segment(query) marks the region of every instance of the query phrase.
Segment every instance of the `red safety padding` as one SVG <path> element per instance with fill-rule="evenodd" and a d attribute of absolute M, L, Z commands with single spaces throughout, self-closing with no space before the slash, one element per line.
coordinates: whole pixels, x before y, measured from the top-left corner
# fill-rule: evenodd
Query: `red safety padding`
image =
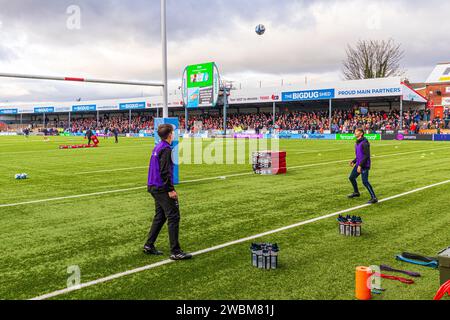
<path fill-rule="evenodd" d="M 91 139 L 94 144 L 94 145 L 98 145 L 99 143 L 98 137 L 97 136 L 93 136 Z"/>

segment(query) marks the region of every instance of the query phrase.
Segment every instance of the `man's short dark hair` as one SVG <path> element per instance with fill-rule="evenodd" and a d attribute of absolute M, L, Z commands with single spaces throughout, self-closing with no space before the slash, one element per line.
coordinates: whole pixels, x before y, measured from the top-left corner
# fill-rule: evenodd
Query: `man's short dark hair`
<path fill-rule="evenodd" d="M 170 135 L 174 130 L 173 126 L 169 124 L 163 124 L 158 127 L 158 136 L 163 140 L 167 140 Z"/>
<path fill-rule="evenodd" d="M 358 131 L 361 132 L 364 136 L 365 132 L 363 128 L 358 128 L 354 131 Z"/>

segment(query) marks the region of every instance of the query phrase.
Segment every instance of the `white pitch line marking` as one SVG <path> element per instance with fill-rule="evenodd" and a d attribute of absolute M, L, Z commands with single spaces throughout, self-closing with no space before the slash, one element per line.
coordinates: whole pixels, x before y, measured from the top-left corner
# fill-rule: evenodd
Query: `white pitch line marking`
<path fill-rule="evenodd" d="M 148 166 L 143 166 L 139 167 L 132 167 L 126 168 L 110 169 L 94 171 L 84 172 L 75 173 L 74 175 L 84 175 L 100 173 L 106 173 L 122 171 L 128 171 L 142 169 L 148 169 Z"/>
<path fill-rule="evenodd" d="M 370 203 L 358 206 L 333 213 L 308 220 L 273 230 L 233 241 L 205 249 L 193 253 L 192 256 L 197 256 L 215 251 L 235 245 L 243 243 L 263 237 L 285 231 L 302 226 L 351 212 L 371 206 Z M 127 276 L 139 273 L 175 262 L 171 260 L 164 260 L 157 263 L 119 273 L 95 280 L 76 286 L 56 291 L 30 299 L 31 300 L 44 300 L 62 295 L 85 288 L 93 286 Z M 438 183 L 416 189 L 380 200 L 379 202 L 382 203 L 403 197 L 442 185 L 449 184 L 450 180 L 446 180 Z"/>
<path fill-rule="evenodd" d="M 120 171 L 126 171 L 142 169 L 148 169 L 148 165 L 144 167 L 131 167 L 114 169 L 110 169 L 94 171 L 75 173 L 74 175 L 94 174 L 97 173 L 106 173 Z M 378 158 L 397 155 L 401 155 L 417 153 L 430 151 L 450 149 L 450 147 L 445 147 L 447 148 L 436 148 L 432 149 L 415 151 L 400 153 L 390 154 L 378 156 L 374 156 L 374 158 Z M 314 166 L 324 164 L 324 165 L 329 164 L 345 162 L 351 160 L 339 160 L 337 161 L 329 162 L 310 165 L 301 166 L 297 167 L 291 167 L 287 169 L 292 169 L 304 167 Z M 212 180 L 216 179 L 219 177 L 216 177 L 212 178 L 207 178 L 205 179 Z M 313 151 L 311 152 L 303 152 L 306 153 L 315 153 L 320 151 Z M 332 149 L 335 150 L 345 151 L 347 150 L 341 149 Z M 229 177 L 234 177 L 232 176 L 226 176 Z M 196 182 L 198 181 L 193 181 Z"/>
<path fill-rule="evenodd" d="M 148 186 L 140 186 L 142 187 L 137 187 L 122 189 L 99 192 L 69 196 L 51 198 L 47 199 L 35 200 L 22 202 L 9 204 L 0 204 L 0 208 L 9 207 L 14 207 L 24 205 L 35 204 L 40 203 L 57 201 L 69 199 L 75 199 L 109 194 L 129 192 L 144 189 Z M 243 173 L 233 174 L 226 176 L 221 176 L 215 177 L 203 178 L 192 180 L 183 181 L 179 184 L 185 184 L 208 181 L 219 180 L 223 180 L 223 178 L 230 178 L 237 177 L 254 175 L 254 172 L 247 172 Z M 333 164 L 344 163 L 351 161 L 352 160 L 336 160 L 338 161 L 323 162 L 311 164 L 289 167 L 286 169 L 291 170 L 303 168 L 307 168 Z M 436 151 L 450 149 L 450 146 L 445 148 L 433 149 L 391 154 L 377 156 L 374 158 L 383 158 L 417 153 L 429 151 Z"/>
<path fill-rule="evenodd" d="M 82 150 L 85 151 L 91 151 L 96 150 L 94 151 L 109 150 L 117 150 L 126 149 L 137 148 L 141 148 L 147 145 L 141 144 L 143 145 L 137 145 L 119 146 L 121 147 L 113 146 L 101 146 L 97 148 L 85 149 L 68 149 L 60 150 L 60 149 L 56 147 L 63 144 L 58 142 L 57 146 L 55 143 L 55 149 L 37 150 L 28 151 L 6 152 L 0 152 L 0 156 L 6 155 L 25 154 L 43 153 L 48 152 L 57 152 L 69 154 L 71 152 Z M 72 144 L 83 144 L 86 142 L 75 142 Z"/>

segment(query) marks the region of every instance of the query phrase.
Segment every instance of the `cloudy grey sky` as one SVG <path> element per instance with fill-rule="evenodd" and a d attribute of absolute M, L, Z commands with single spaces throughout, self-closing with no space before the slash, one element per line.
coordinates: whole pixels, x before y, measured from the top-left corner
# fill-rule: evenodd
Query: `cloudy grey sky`
<path fill-rule="evenodd" d="M 273 86 L 278 84 L 304 82 L 305 76 L 312 82 L 341 80 L 341 65 L 345 55 L 345 45 L 361 39 L 393 39 L 402 44 L 406 54 L 403 63 L 407 77 L 416 82 L 424 81 L 436 63 L 450 60 L 450 41 L 446 41 L 446 30 L 450 30 L 450 1 L 387 0 L 168 0 L 169 73 L 171 92 L 180 85 L 181 73 L 186 65 L 208 61 L 216 61 L 224 77 L 246 87 L 257 87 L 260 79 L 263 86 Z M 159 0 L 0 0 L 0 72 L 6 72 L 139 80 L 160 80 L 161 72 Z M 128 87 L 0 79 L 0 101 L 63 101 L 80 97 L 84 99 L 125 97 L 158 94 L 159 90 Z M 66 11 L 72 5 L 80 6 L 80 29 L 70 29 L 67 25 L 74 16 Z M 257 36 L 253 28 L 262 22 L 268 30 L 264 36 Z"/>

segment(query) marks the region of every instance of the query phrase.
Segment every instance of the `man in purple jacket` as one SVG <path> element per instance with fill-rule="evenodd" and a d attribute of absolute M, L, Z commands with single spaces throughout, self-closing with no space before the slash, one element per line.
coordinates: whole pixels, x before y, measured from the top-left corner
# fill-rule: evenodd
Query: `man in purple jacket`
<path fill-rule="evenodd" d="M 156 249 L 155 243 L 162 228 L 167 220 L 168 224 L 169 237 L 171 254 L 170 259 L 175 260 L 184 260 L 191 259 L 192 255 L 182 252 L 179 242 L 179 231 L 180 213 L 178 201 L 178 196 L 173 183 L 173 175 L 174 165 L 172 159 L 172 150 L 171 145 L 173 141 L 174 128 L 169 123 L 159 126 L 157 133 L 162 140 L 154 149 L 151 156 L 148 179 L 148 191 L 155 200 L 156 208 L 156 212 L 147 242 L 144 247 L 144 253 L 151 255 L 162 255 L 162 253 Z"/>
<path fill-rule="evenodd" d="M 372 187 L 369 181 L 369 172 L 371 168 L 371 164 L 370 145 L 369 141 L 364 137 L 364 129 L 356 129 L 355 134 L 357 139 L 355 148 L 356 154 L 356 158 L 349 164 L 354 168 L 349 178 L 352 184 L 355 192 L 347 197 L 351 198 L 351 199 L 360 197 L 360 193 L 358 188 L 357 179 L 361 174 L 362 180 L 364 185 L 370 193 L 371 199 L 368 203 L 371 204 L 375 204 L 379 202 Z"/>

